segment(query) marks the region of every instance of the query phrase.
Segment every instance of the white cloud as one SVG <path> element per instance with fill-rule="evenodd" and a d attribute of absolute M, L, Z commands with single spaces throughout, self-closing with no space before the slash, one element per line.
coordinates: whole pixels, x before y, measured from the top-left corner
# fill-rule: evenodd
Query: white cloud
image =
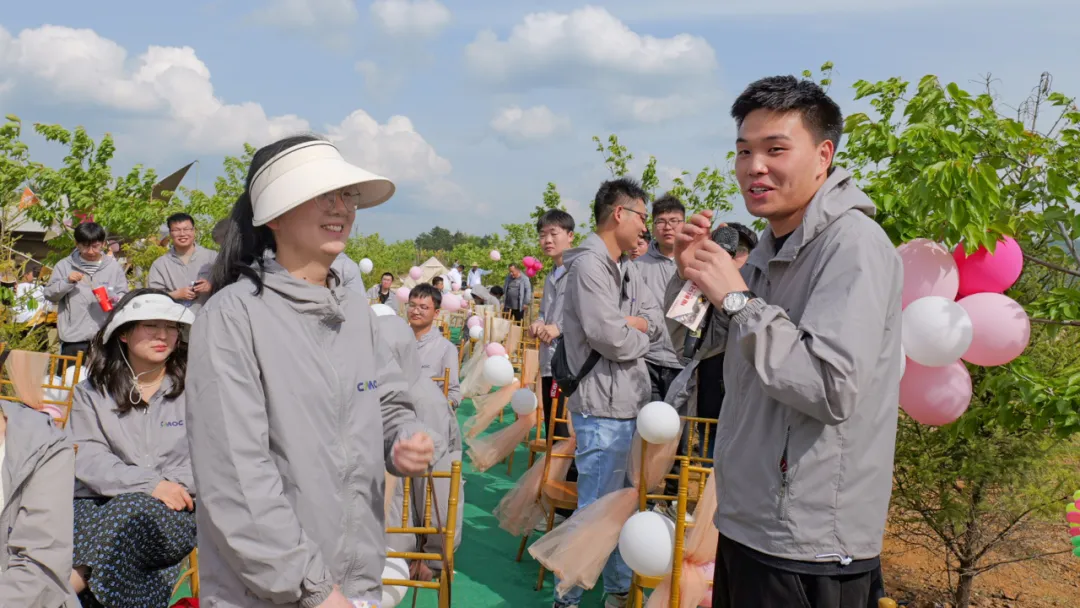
<path fill-rule="evenodd" d="M 366 91 L 370 94 L 384 101 L 390 98 L 395 91 L 401 86 L 404 80 L 404 72 L 400 70 L 387 70 L 374 61 L 370 60 L 361 60 L 355 63 L 354 69 L 363 77 Z"/>
<path fill-rule="evenodd" d="M 490 123 L 491 128 L 506 142 L 513 145 L 521 145 L 531 142 L 547 139 L 558 133 L 569 130 L 570 121 L 567 117 L 556 114 L 544 105 L 536 106 L 524 109 L 516 105 L 500 109 Z"/>
<path fill-rule="evenodd" d="M 650 124 L 659 124 L 680 118 L 694 116 L 698 114 L 708 106 L 718 102 L 718 96 L 713 94 L 681 94 L 677 93 L 662 97 L 619 95 L 614 98 L 613 105 L 615 115 L 621 118 L 639 123 Z"/>
<path fill-rule="evenodd" d="M 356 24 L 359 16 L 355 0 L 267 0 L 266 5 L 252 13 L 251 17 L 256 23 L 321 37 L 340 35 L 341 31 Z"/>
<path fill-rule="evenodd" d="M 190 47 L 151 47 L 130 62 L 126 49 L 90 30 L 51 26 L 24 30 L 14 37 L 0 26 L 0 82 L 13 82 L 15 95 L 47 95 L 71 106 L 90 105 L 126 112 L 139 126 L 138 134 L 118 134 L 127 141 L 157 148 L 163 140 L 178 151 L 206 154 L 236 154 L 245 142 L 258 146 L 288 135 L 312 131 L 309 121 L 295 115 L 268 116 L 257 102 L 227 103 L 215 95 L 209 70 Z M 451 165 L 419 134 L 407 116 L 392 116 L 383 125 L 362 110 L 356 110 L 338 124 L 324 127 L 325 132 L 351 161 L 395 180 L 441 185 L 440 190 L 447 193 Z"/>
<path fill-rule="evenodd" d="M 630 87 L 654 86 L 659 81 L 668 82 L 682 78 L 695 78 L 709 74 L 717 68 L 716 52 L 703 38 L 686 34 L 663 38 L 636 33 L 605 9 L 589 6 L 567 13 L 548 12 L 528 14 L 503 41 L 492 30 L 482 32 L 465 49 L 467 65 L 476 76 L 495 83 L 529 86 L 602 85 L 621 90 Z"/>
<path fill-rule="evenodd" d="M 451 20 L 451 11 L 438 0 L 375 0 L 370 7 L 371 13 L 381 30 L 392 36 L 429 38 L 438 34 Z"/>

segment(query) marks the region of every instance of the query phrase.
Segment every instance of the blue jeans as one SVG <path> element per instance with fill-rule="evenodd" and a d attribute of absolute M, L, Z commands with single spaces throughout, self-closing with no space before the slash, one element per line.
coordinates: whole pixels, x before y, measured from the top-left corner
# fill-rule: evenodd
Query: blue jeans
<path fill-rule="evenodd" d="M 572 413 L 572 421 L 577 440 L 575 459 L 577 470 L 578 512 L 607 494 L 630 486 L 627 474 L 633 439 L 636 429 L 636 419 L 620 420 Z M 628 593 L 631 585 L 632 571 L 623 561 L 616 547 L 603 570 L 604 590 L 610 594 Z M 584 592 L 583 588 L 575 587 L 564 596 L 555 595 L 556 604 L 569 605 L 578 604 Z M 559 582 L 556 576 L 555 585 Z"/>

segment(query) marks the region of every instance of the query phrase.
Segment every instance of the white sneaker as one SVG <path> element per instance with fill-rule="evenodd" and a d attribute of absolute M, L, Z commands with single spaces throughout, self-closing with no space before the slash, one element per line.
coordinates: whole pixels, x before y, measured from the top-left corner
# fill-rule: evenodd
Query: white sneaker
<path fill-rule="evenodd" d="M 624 593 L 622 594 L 607 594 L 605 601 L 605 608 L 625 608 L 629 603 L 629 593 Z"/>
<path fill-rule="evenodd" d="M 566 520 L 565 516 L 559 514 L 555 514 L 553 522 L 553 529 L 557 527 Z M 545 520 L 538 523 L 534 528 L 535 531 L 543 533 L 547 533 L 547 524 L 546 520 Z"/>

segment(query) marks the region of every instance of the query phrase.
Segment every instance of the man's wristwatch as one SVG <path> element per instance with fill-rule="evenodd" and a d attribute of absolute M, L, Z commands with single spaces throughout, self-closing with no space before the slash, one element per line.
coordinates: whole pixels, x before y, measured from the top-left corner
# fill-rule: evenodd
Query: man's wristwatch
<path fill-rule="evenodd" d="M 722 301 L 722 311 L 730 317 L 733 316 L 742 310 L 755 296 L 751 291 L 729 292 Z"/>

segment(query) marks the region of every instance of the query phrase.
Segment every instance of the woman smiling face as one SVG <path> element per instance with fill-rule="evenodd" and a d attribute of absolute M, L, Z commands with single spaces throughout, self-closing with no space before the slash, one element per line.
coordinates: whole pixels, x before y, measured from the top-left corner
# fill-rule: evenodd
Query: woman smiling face
<path fill-rule="evenodd" d="M 327 266 L 344 250 L 356 215 L 357 187 L 350 187 L 330 192 L 305 202 L 266 224 L 273 231 L 279 257 L 309 260 L 324 260 Z"/>

